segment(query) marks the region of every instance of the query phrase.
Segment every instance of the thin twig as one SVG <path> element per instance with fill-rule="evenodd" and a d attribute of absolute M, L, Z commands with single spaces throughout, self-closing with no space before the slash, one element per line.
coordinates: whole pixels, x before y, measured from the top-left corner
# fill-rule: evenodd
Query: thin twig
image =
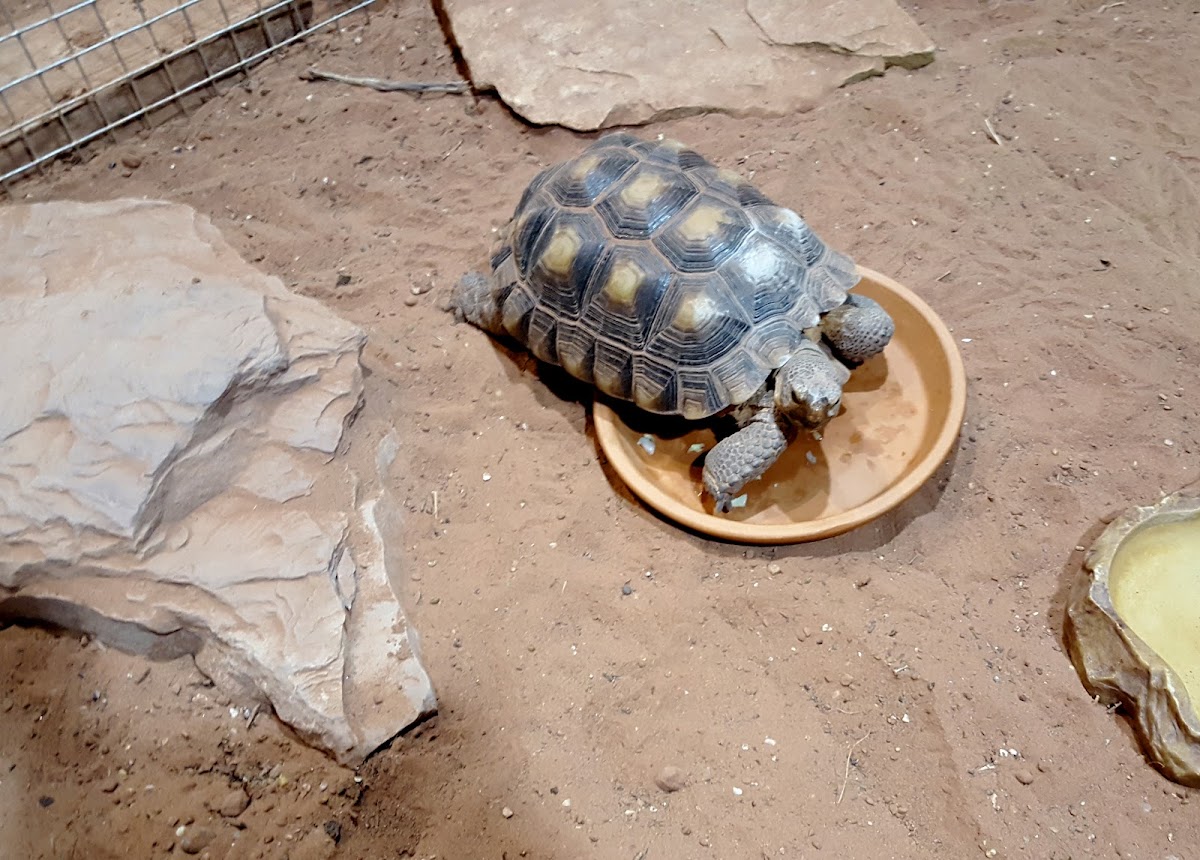
<path fill-rule="evenodd" d="M 941 282 L 952 274 L 952 271 L 948 271 L 935 279 L 937 282 Z"/>
<path fill-rule="evenodd" d="M 849 771 L 853 750 L 870 737 L 869 730 L 863 737 L 851 744 L 848 750 L 846 758 L 843 782 L 838 797 L 837 804 L 841 803 L 848 783 L 849 775 Z"/>
<path fill-rule="evenodd" d="M 1096 14 L 1101 14 L 1110 9 L 1117 7 L 1125 6 L 1127 4 L 1122 0 L 1118 0 L 1118 2 L 1109 2 L 1099 7 Z"/>
<path fill-rule="evenodd" d="M 989 119 L 985 117 L 984 122 L 985 127 L 988 134 L 997 145 L 1003 145 L 1003 140 L 997 133 L 993 127 Z"/>
<path fill-rule="evenodd" d="M 432 515 L 436 524 L 438 521 L 438 492 L 434 490 L 432 491 Z"/>
<path fill-rule="evenodd" d="M 260 704 L 255 704 L 255 705 L 248 719 L 247 724 L 247 730 L 251 729 L 254 722 L 259 712 L 260 708 Z"/>
<path fill-rule="evenodd" d="M 351 76 L 310 68 L 301 73 L 300 78 L 306 80 L 326 80 L 354 86 L 366 87 L 382 92 L 449 93 L 461 94 L 469 91 L 469 83 L 465 81 L 443 82 L 428 82 L 396 81 L 367 77 Z"/>

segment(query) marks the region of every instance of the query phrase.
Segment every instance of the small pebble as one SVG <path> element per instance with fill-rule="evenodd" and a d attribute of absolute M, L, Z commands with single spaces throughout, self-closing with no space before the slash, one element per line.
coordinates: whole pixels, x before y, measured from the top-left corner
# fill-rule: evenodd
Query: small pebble
<path fill-rule="evenodd" d="M 841 686 L 846 687 L 850 687 L 854 681 L 854 677 L 850 674 L 846 673 L 841 676 L 840 681 Z"/>
<path fill-rule="evenodd" d="M 405 306 L 412 307 L 418 303 L 418 299 L 414 296 L 409 295 L 403 299 L 403 303 Z"/>
<path fill-rule="evenodd" d="M 205 826 L 196 828 L 186 828 L 180 840 L 180 848 L 184 853 L 193 855 L 198 854 L 206 848 L 215 838 L 215 832 Z"/>
<path fill-rule="evenodd" d="M 1034 776 L 1032 772 L 1022 769 L 1024 770 L 1018 770 L 1014 775 L 1017 781 L 1023 785 L 1031 785 L 1034 780 Z"/>
<path fill-rule="evenodd" d="M 767 567 L 768 572 L 772 575 L 777 575 L 781 573 L 782 569 L 780 565 L 776 563 L 772 562 Z"/>
<path fill-rule="evenodd" d="M 325 827 L 318 826 L 313 828 L 286 852 L 286 856 L 291 860 L 331 860 L 338 852 L 337 844 L 332 835 Z"/>
<path fill-rule="evenodd" d="M 501 811 L 502 816 L 507 819 L 512 818 L 514 814 L 513 810 L 506 806 Z"/>
<path fill-rule="evenodd" d="M 241 815 L 249 805 L 250 799 L 241 787 L 230 791 L 222 798 L 216 808 L 221 815 L 228 818 L 235 818 Z"/>
<path fill-rule="evenodd" d="M 678 791 L 684 788 L 687 783 L 686 776 L 680 768 L 669 765 L 663 767 L 655 779 L 655 783 L 659 789 L 665 792 L 670 793 Z"/>
<path fill-rule="evenodd" d="M 628 584 L 624 584 L 621 589 L 621 593 L 626 596 L 631 595 L 633 591 L 632 587 Z"/>

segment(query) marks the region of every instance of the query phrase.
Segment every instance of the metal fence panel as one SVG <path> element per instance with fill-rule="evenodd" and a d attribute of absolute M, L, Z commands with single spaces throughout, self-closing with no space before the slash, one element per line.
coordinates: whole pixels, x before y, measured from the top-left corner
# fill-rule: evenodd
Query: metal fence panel
<path fill-rule="evenodd" d="M 215 92 L 217 81 L 250 68 L 273 52 L 371 5 L 372 0 L 177 0 L 0 0 L 0 190 L 18 177 L 101 138 L 116 140 L 116 130 L 136 121 L 148 127 L 164 117 L 188 111 Z"/>

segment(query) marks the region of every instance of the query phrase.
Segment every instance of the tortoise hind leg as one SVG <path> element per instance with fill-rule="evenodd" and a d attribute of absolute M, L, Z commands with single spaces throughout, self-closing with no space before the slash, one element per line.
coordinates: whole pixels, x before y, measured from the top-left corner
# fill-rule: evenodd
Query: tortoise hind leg
<path fill-rule="evenodd" d="M 494 278 L 477 272 L 472 272 L 463 276 L 454 287 L 447 308 L 455 314 L 456 319 L 466 321 L 490 333 L 498 335 L 504 333 L 502 309 L 499 302 L 499 296 L 494 287 Z"/>

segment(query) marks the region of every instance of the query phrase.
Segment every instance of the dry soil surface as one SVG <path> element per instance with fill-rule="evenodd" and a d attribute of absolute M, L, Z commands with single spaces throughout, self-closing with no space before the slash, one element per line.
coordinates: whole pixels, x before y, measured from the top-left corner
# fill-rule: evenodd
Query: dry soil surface
<path fill-rule="evenodd" d="M 271 718 L 224 699 L 185 662 L 153 663 L 34 627 L 0 630 L 4 856 L 57 858 L 158 857 L 524 858 L 1187 857 L 1200 845 L 1195 793 L 1170 784 L 1145 763 L 1124 720 L 1088 698 L 1063 651 L 1064 592 L 1106 513 L 1187 485 L 1196 471 L 1200 248 L 1200 17 L 1192 0 L 908 3 L 942 50 L 933 66 L 861 82 L 811 113 L 761 121 L 697 115 L 652 127 L 747 175 L 856 259 L 915 287 L 955 329 L 970 376 L 967 422 L 952 461 L 900 511 L 838 539 L 779 549 L 745 549 L 686 534 L 638 505 L 610 474 L 593 441 L 586 395 L 543 381 L 533 365 L 437 309 L 453 279 L 485 258 L 492 236 L 535 171 L 580 149 L 580 135 L 523 125 L 492 98 L 390 94 L 298 78 L 309 64 L 344 73 L 426 81 L 458 78 L 451 52 L 426 4 L 392 0 L 369 18 L 290 50 L 199 111 L 16 188 L 30 199 L 151 195 L 186 202 L 210 214 L 247 258 L 370 329 L 367 422 L 396 425 L 406 443 L 395 479 L 407 505 L 408 568 L 400 572 L 442 713 L 352 773 L 289 740 Z M 687 784 L 673 793 L 655 786 L 667 766 Z"/>

